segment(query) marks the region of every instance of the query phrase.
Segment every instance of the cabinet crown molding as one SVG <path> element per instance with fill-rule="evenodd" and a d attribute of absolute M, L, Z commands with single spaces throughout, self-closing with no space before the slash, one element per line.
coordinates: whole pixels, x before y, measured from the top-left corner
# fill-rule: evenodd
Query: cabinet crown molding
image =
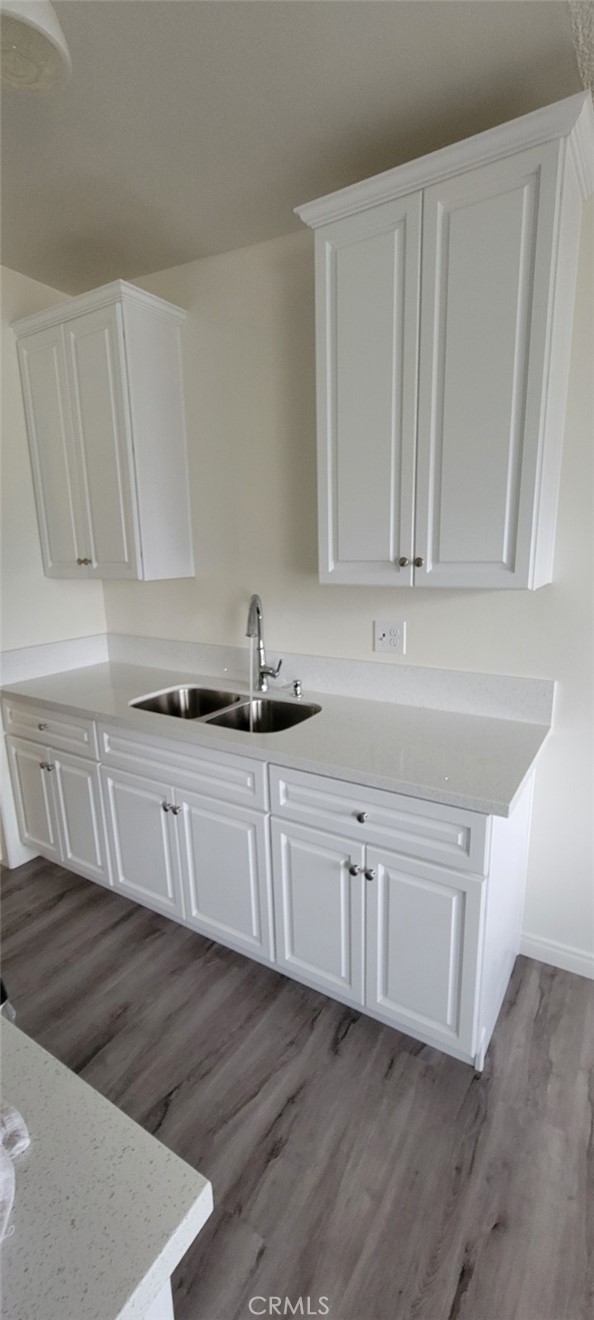
<path fill-rule="evenodd" d="M 570 144 L 584 201 L 594 193 L 594 112 L 590 92 L 582 92 L 473 136 L 297 207 L 293 211 L 305 224 L 314 229 L 379 204 L 393 200 L 464 171 L 519 151 L 556 139 L 567 138 Z"/>
<path fill-rule="evenodd" d="M 84 294 L 74 296 L 66 301 L 12 322 L 12 328 L 18 338 L 27 335 L 110 305 L 115 302 L 132 303 L 143 306 L 174 320 L 179 324 L 183 324 L 188 313 L 183 309 L 126 281 L 116 280 Z"/>

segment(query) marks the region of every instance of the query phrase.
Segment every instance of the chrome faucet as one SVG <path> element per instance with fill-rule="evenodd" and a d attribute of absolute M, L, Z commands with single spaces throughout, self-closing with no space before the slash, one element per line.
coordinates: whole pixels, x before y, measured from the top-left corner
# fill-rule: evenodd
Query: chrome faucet
<path fill-rule="evenodd" d="M 267 664 L 263 633 L 263 615 L 261 598 L 255 593 L 251 598 L 248 613 L 246 632 L 247 638 L 257 638 L 258 674 L 257 689 L 260 693 L 268 690 L 268 677 L 277 678 L 281 669 L 282 658 L 275 668 Z"/>

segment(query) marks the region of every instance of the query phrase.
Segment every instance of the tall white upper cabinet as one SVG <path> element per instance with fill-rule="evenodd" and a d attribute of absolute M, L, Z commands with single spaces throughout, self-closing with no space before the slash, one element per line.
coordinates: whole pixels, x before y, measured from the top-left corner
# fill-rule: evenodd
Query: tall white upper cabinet
<path fill-rule="evenodd" d="M 180 340 L 185 311 L 132 285 L 118 281 L 15 323 L 44 569 L 47 576 L 144 579 L 186 577 L 194 574 Z"/>
<path fill-rule="evenodd" d="M 594 190 L 594 119 L 590 95 L 583 93 L 296 209 L 299 217 L 315 230 L 320 581 L 329 583 L 482 588 L 535 588 L 551 581 L 558 490 L 582 204 Z"/>

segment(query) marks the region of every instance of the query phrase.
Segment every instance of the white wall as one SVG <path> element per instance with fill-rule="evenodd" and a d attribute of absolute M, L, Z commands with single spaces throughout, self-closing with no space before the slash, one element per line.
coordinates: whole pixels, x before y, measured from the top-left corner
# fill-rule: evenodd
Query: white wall
<path fill-rule="evenodd" d="M 0 471 L 1 558 L 0 649 L 13 649 L 105 632 L 105 618 L 102 583 L 84 582 L 49 579 L 43 575 L 14 333 L 9 326 L 13 320 L 66 299 L 65 295 L 16 272 L 2 268 L 2 393 Z"/>
<path fill-rule="evenodd" d="M 185 335 L 187 397 L 193 506 L 198 567 L 196 580 L 145 584 L 105 583 L 106 616 L 109 630 L 180 639 L 240 644 L 249 594 L 256 589 L 263 597 L 269 649 L 371 659 L 372 618 L 388 613 L 409 623 L 407 663 L 557 678 L 559 685 L 555 731 L 538 765 L 525 927 L 535 939 L 583 951 L 594 948 L 592 870 L 592 560 L 592 264 L 594 204 L 590 203 L 585 217 L 563 468 L 555 582 L 537 592 L 416 591 L 321 586 L 317 579 L 312 235 L 306 232 L 214 258 L 205 259 L 139 280 L 144 287 L 182 304 L 191 311 Z"/>

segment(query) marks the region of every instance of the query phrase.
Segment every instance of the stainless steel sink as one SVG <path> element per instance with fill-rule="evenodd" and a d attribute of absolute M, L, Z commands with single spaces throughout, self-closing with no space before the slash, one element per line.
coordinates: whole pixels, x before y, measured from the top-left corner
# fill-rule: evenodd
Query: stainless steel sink
<path fill-rule="evenodd" d="M 312 717 L 321 711 L 321 706 L 314 704 L 285 702 L 268 698 L 254 700 L 234 707 L 208 720 L 208 724 L 247 732 L 260 733 L 273 733 L 290 728 Z"/>
<path fill-rule="evenodd" d="M 130 703 L 134 707 L 149 711 L 191 720 L 202 718 L 242 700 L 238 693 L 204 688 L 197 686 L 180 686 L 160 693 L 138 699 Z"/>

